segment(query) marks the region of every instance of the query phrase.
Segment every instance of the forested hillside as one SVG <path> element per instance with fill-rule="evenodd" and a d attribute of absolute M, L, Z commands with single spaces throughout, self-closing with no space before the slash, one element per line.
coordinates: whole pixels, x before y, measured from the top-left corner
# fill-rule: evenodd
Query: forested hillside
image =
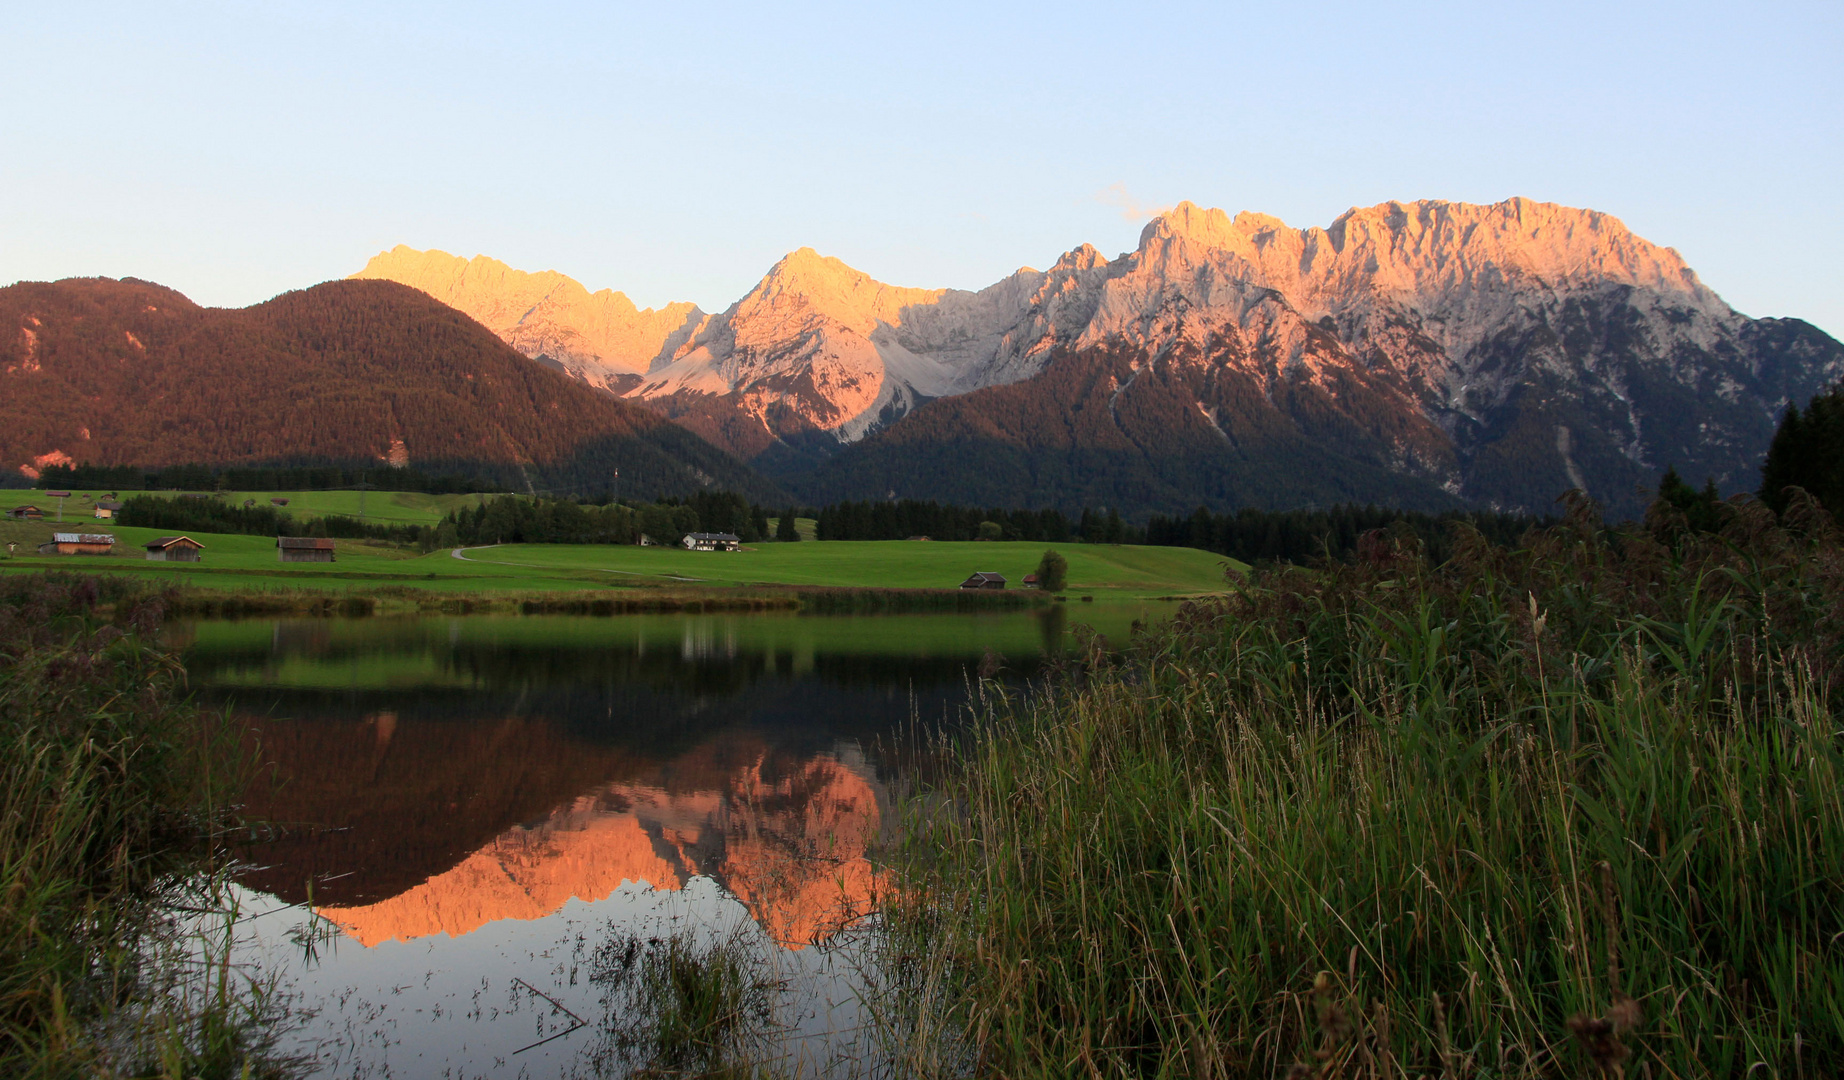
<path fill-rule="evenodd" d="M 1390 391 L 1378 378 L 1356 375 L 1330 391 L 1306 382 L 1286 382 L 1274 401 L 1246 375 L 1169 356 L 1148 364 L 1131 352 L 1099 349 L 1060 358 L 1034 379 L 930 402 L 890 427 L 844 449 L 813 471 L 789 473 L 785 481 L 815 501 L 894 497 L 999 506 L 1050 505 L 1071 514 L 1093 506 L 1117 507 L 1131 519 L 1149 512 L 1184 515 L 1202 502 L 1215 506 L 1290 509 L 1310 504 L 1377 503 L 1430 512 L 1459 508 L 1463 502 L 1430 481 L 1390 470 L 1390 461 L 1406 445 L 1435 456 L 1441 452 L 1437 431 L 1416 414 L 1386 407 Z"/>
<path fill-rule="evenodd" d="M 400 464 L 426 472 L 479 476 L 519 490 L 555 487 L 606 491 L 618 468 L 623 495 L 687 493 L 713 485 L 767 495 L 774 491 L 740 463 L 641 406 L 622 402 L 531 362 L 469 318 L 408 287 L 383 281 L 332 281 L 241 310 L 202 309 L 174 290 L 134 280 L 74 279 L 0 288 L 0 464 L 26 477 L 58 464 L 158 466 L 195 463 L 218 465 Z"/>

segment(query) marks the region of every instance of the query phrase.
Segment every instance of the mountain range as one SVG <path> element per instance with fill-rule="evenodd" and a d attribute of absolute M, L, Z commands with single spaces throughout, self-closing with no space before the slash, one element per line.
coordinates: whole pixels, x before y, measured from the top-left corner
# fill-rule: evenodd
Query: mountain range
<path fill-rule="evenodd" d="M 1799 319 L 1750 318 L 1731 309 L 1678 256 L 1594 211 L 1516 199 L 1490 205 L 1424 201 L 1352 209 L 1324 228 L 1295 229 L 1272 217 L 1180 205 L 1149 222 L 1134 250 L 1110 258 L 1086 244 L 976 291 L 892 286 L 805 247 L 784 257 L 742 298 L 715 315 L 686 302 L 643 310 L 618 291 L 592 292 L 559 272 L 523 273 L 495 260 L 399 247 L 376 256 L 357 274 L 241 310 L 205 309 L 147 282 L 86 279 L 0 288 L 0 460 L 29 474 L 48 463 L 270 462 L 353 457 L 486 471 L 516 484 L 599 490 L 620 467 L 626 494 L 677 493 L 711 485 L 800 500 L 914 498 L 989 505 L 1117 508 L 1127 514 L 1360 502 L 1434 510 L 1466 504 L 1544 512 L 1564 489 L 1582 487 L 1619 515 L 1636 513 L 1666 467 L 1729 490 L 1753 488 L 1779 413 L 1844 378 L 1844 346 Z"/>
<path fill-rule="evenodd" d="M 1618 513 L 1634 513 L 1666 467 L 1731 489 L 1752 487 L 1779 412 L 1844 377 L 1844 346 L 1799 319 L 1753 319 L 1731 310 L 1672 250 L 1649 243 L 1609 215 L 1518 198 L 1489 206 L 1425 200 L 1350 210 L 1325 228 L 1294 229 L 1269 216 L 1180 205 L 1147 224 L 1136 249 L 1111 259 L 1083 244 L 1043 271 L 1027 268 L 979 291 L 893 287 L 807 248 L 786 256 L 743 298 L 715 316 L 684 303 L 642 312 L 618 292 L 590 293 L 559 274 L 523 275 L 491 260 L 400 248 L 377 256 L 359 276 L 398 279 L 470 313 L 529 356 L 558 364 L 578 378 L 653 407 L 809 499 L 909 497 L 996 504 L 1111 505 L 1130 511 L 1376 501 L 1431 510 L 1465 503 L 1544 511 L 1560 491 L 1581 486 Z"/>
<path fill-rule="evenodd" d="M 532 363 L 474 320 L 414 289 L 386 281 L 335 281 L 242 309 L 204 309 L 171 289 L 136 280 L 72 279 L 53 283 L 21 283 L 0 290 L 0 460 L 27 478 L 49 465 L 306 464 L 331 462 L 412 465 L 430 474 L 452 471 L 490 478 L 519 490 L 558 488 L 605 490 L 619 467 L 623 494 L 670 494 L 718 486 L 760 493 L 774 491 L 738 461 L 652 411 Z"/>

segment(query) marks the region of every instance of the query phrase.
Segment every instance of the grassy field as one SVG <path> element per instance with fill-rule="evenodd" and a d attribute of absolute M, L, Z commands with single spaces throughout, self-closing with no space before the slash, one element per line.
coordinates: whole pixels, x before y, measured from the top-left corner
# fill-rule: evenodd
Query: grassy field
<path fill-rule="evenodd" d="M 457 507 L 471 507 L 490 495 L 433 495 L 415 492 L 304 491 L 248 492 L 222 492 L 223 501 L 237 506 L 249 499 L 266 506 L 272 497 L 290 500 L 284 510 L 298 519 L 331 515 L 356 516 L 377 524 L 434 525 Z M 93 516 L 94 499 L 106 493 L 73 489 L 73 497 L 64 501 L 64 525 L 97 524 Z M 55 519 L 59 500 L 47 498 L 43 490 L 0 489 L 0 512 L 27 503 L 39 506 Z M 122 498 L 149 493 L 121 492 Z M 153 492 L 159 496 L 173 493 Z"/>
<path fill-rule="evenodd" d="M 1014 589 L 1033 571 L 1046 548 L 1054 547 L 1067 557 L 1070 593 L 1135 597 L 1198 594 L 1223 590 L 1226 558 L 1190 548 L 1008 542 L 831 541 L 823 543 L 757 544 L 740 553 L 697 553 L 657 548 L 557 545 L 528 545 L 470 549 L 462 554 L 472 564 L 522 567 L 540 573 L 595 571 L 612 577 L 703 582 L 726 585 L 779 584 L 906 588 L 954 588 L 975 570 L 1003 573 Z"/>
<path fill-rule="evenodd" d="M 142 544 L 165 531 L 74 518 L 67 505 L 66 523 L 0 521 L 0 572 L 77 569 L 133 575 L 138 579 L 218 590 L 322 589 L 359 591 L 394 586 L 449 593 L 527 593 L 639 587 L 726 590 L 749 585 L 834 586 L 868 588 L 953 588 L 975 570 L 998 571 L 1017 585 L 1035 566 L 1047 544 L 853 541 L 757 544 L 739 553 L 697 553 L 676 549 L 589 545 L 511 545 L 427 554 L 382 543 L 339 540 L 334 564 L 281 564 L 271 537 L 194 533 L 204 547 L 202 563 L 176 564 L 146 561 Z M 1070 594 L 1101 599 L 1191 595 L 1222 589 L 1225 559 L 1193 549 L 1068 544 L 1059 547 L 1069 560 Z M 39 556 L 35 548 L 57 530 L 106 531 L 117 538 L 116 554 L 108 557 Z"/>

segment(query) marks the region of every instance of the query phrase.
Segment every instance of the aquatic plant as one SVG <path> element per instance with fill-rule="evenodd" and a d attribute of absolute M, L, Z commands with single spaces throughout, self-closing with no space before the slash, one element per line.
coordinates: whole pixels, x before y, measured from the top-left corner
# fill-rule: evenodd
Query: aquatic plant
<path fill-rule="evenodd" d="M 603 989 L 605 1012 L 600 1049 L 589 1056 L 597 1075 L 632 1074 L 655 1076 L 740 1077 L 769 1075 L 776 1029 L 775 1004 L 783 987 L 773 974 L 773 964 L 759 953 L 760 944 L 738 931 L 716 937 L 678 929 L 653 938 L 624 933 L 600 944 L 592 958 L 590 979 Z"/>

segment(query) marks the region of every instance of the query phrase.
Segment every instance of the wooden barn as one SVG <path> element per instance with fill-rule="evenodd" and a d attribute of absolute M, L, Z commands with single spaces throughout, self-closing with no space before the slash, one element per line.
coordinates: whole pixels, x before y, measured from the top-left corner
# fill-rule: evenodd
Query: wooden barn
<path fill-rule="evenodd" d="M 330 563 L 335 561 L 335 542 L 329 538 L 311 538 L 277 537 L 277 545 L 279 562 L 292 562 Z"/>
<path fill-rule="evenodd" d="M 962 589 L 997 589 L 1002 590 L 1006 588 L 1007 580 L 1003 575 L 995 572 L 976 572 L 958 586 Z"/>
<path fill-rule="evenodd" d="M 726 533 L 700 533 L 688 533 L 681 542 L 686 550 L 707 551 L 740 551 L 741 541 L 737 535 Z"/>
<path fill-rule="evenodd" d="M 50 542 L 39 545 L 38 553 L 48 555 L 111 555 L 115 542 L 114 535 L 107 534 L 54 533 Z"/>
<path fill-rule="evenodd" d="M 43 519 L 43 511 L 35 505 L 23 504 L 7 511 L 8 518 L 16 520 L 39 521 Z"/>
<path fill-rule="evenodd" d="M 94 506 L 94 518 L 101 520 L 112 520 L 121 509 L 123 504 L 119 501 L 103 499 L 96 502 Z"/>
<path fill-rule="evenodd" d="M 186 562 L 200 562 L 202 545 L 186 536 L 173 536 L 171 537 L 160 537 L 146 543 L 146 558 L 151 561 Z"/>

